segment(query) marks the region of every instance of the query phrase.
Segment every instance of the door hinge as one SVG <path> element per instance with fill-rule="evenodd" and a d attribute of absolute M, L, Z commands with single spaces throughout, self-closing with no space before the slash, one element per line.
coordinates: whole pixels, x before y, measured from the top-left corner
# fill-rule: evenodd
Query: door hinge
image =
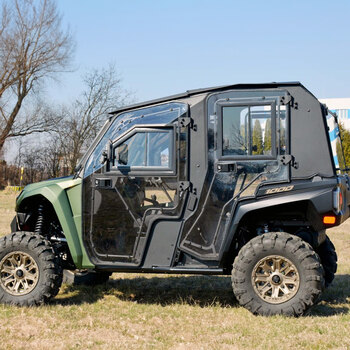
<path fill-rule="evenodd" d="M 181 252 L 178 248 L 175 253 L 174 262 L 177 263 L 178 263 L 180 259 L 180 254 Z"/>
<path fill-rule="evenodd" d="M 295 157 L 292 155 L 281 155 L 283 156 L 279 156 L 279 158 L 280 162 L 284 165 L 288 165 L 289 164 L 296 169 L 298 169 L 298 162 L 295 161 Z"/>
<path fill-rule="evenodd" d="M 189 189 L 190 191 L 192 187 L 192 186 L 191 182 L 187 181 L 180 181 L 178 187 L 179 187 L 179 191 L 182 192 Z"/>
<path fill-rule="evenodd" d="M 196 125 L 193 124 L 193 119 L 189 117 L 180 117 L 182 118 L 178 118 L 178 122 L 180 127 L 186 127 L 188 126 L 196 131 Z"/>
<path fill-rule="evenodd" d="M 286 93 L 285 95 L 280 97 L 280 103 L 281 105 L 285 105 L 290 104 L 292 107 L 293 105 L 294 100 L 293 98 L 290 94 Z"/>

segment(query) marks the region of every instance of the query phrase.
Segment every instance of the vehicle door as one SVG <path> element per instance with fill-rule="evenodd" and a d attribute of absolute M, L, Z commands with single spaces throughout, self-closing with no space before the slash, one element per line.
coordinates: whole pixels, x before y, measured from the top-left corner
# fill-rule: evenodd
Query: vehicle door
<path fill-rule="evenodd" d="M 186 115 L 188 106 L 176 102 L 126 113 L 118 117 L 101 141 L 104 146 L 99 148 L 87 163 L 84 181 L 84 243 L 93 261 L 100 264 L 135 265 L 140 264 L 153 223 L 162 218 L 171 220 L 181 214 L 185 196 L 181 183 L 186 180 L 187 127 L 182 126 L 181 121 Z M 101 154 L 103 166 L 99 165 Z"/>
<path fill-rule="evenodd" d="M 288 144 L 288 129 L 289 105 L 285 102 L 286 92 L 281 90 L 251 91 L 233 91 L 211 95 L 208 99 L 207 105 L 208 111 L 207 119 L 208 133 L 208 170 L 204 179 L 191 179 L 195 188 L 203 190 L 198 191 L 198 205 L 196 209 L 187 215 L 180 246 L 182 250 L 202 259 L 218 261 L 226 241 L 238 201 L 256 197 L 258 189 L 263 184 L 276 182 L 280 183 L 289 181 L 289 162 L 282 159 L 289 153 Z"/>

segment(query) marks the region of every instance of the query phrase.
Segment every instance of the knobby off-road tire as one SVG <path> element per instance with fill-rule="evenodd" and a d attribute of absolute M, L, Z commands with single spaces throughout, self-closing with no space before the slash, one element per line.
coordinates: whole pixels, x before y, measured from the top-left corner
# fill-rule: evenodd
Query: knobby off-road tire
<path fill-rule="evenodd" d="M 334 278 L 335 274 L 337 270 L 337 256 L 335 248 L 328 236 L 326 236 L 326 240 L 317 248 L 317 252 L 321 260 L 321 262 L 323 266 L 325 274 L 325 286 L 328 287 L 332 282 Z"/>
<path fill-rule="evenodd" d="M 21 306 L 30 306 L 39 305 L 45 303 L 58 294 L 62 281 L 62 270 L 59 259 L 55 255 L 54 251 L 49 241 L 40 235 L 29 232 L 14 232 L 0 239 L 0 303 L 11 304 Z"/>
<path fill-rule="evenodd" d="M 63 277 L 63 283 L 67 284 L 84 285 L 88 285 L 90 286 L 102 284 L 107 283 L 111 274 L 110 272 L 99 271 L 79 270 L 64 270 Z"/>
<path fill-rule="evenodd" d="M 234 293 L 239 303 L 254 314 L 267 316 L 279 314 L 291 316 L 300 316 L 317 301 L 324 287 L 324 272 L 318 256 L 309 244 L 298 237 L 282 232 L 267 233 L 257 237 L 248 242 L 240 251 L 233 264 L 232 277 L 232 284 Z"/>

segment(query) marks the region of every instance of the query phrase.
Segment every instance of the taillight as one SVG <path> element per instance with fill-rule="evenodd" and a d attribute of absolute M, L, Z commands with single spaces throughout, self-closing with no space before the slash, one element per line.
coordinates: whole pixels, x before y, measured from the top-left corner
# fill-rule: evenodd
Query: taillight
<path fill-rule="evenodd" d="M 328 216 L 324 216 L 323 219 L 323 223 L 329 225 L 335 224 L 336 222 L 336 217 L 334 215 L 330 215 Z"/>
<path fill-rule="evenodd" d="M 334 209 L 337 214 L 340 213 L 343 207 L 343 198 L 340 187 L 337 187 L 333 192 L 333 205 Z"/>

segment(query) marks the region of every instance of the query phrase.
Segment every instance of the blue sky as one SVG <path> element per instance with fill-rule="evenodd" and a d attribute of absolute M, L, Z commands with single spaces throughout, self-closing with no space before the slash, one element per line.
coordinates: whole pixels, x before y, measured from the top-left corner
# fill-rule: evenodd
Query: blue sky
<path fill-rule="evenodd" d="M 349 23 L 350 1 L 306 1 L 279 1 L 173 0 L 143 0 L 57 0 L 58 7 L 75 37 L 77 46 L 73 73 L 67 73 L 62 76 L 60 84 L 49 87 L 49 95 L 63 102 L 75 97 L 81 89 L 81 76 L 86 69 L 104 67 L 114 61 L 123 79 L 123 87 L 133 91 L 138 102 L 184 91 L 188 89 L 226 84 L 251 82 L 290 81 L 299 80 L 319 98 L 332 97 L 350 97 L 350 27 Z"/>

